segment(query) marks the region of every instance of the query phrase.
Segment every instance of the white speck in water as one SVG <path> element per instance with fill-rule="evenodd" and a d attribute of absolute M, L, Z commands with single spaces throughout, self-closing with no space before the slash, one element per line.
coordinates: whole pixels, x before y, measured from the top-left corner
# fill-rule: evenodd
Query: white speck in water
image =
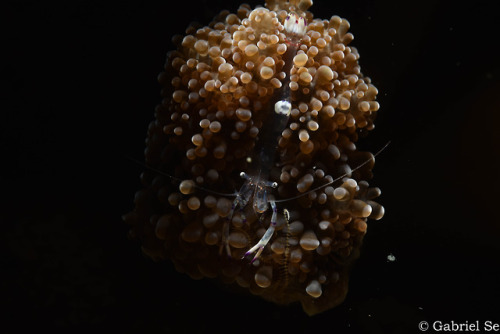
<path fill-rule="evenodd" d="M 393 262 L 397 259 L 396 258 L 391 252 L 387 257 L 387 262 Z"/>

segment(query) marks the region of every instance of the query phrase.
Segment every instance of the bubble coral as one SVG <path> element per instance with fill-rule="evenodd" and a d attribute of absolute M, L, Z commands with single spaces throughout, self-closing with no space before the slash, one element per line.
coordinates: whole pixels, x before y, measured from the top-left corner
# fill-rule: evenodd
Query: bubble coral
<path fill-rule="evenodd" d="M 236 284 L 267 300 L 282 304 L 300 302 L 306 313 L 312 315 L 336 306 L 343 301 L 347 293 L 349 270 L 359 251 L 367 226 L 367 219 L 381 219 L 384 208 L 373 200 L 380 195 L 380 189 L 368 187 L 374 162 L 372 153 L 358 151 L 355 144 L 360 136 L 371 130 L 379 105 L 376 101 L 377 90 L 360 71 L 358 50 L 349 44 L 353 39 L 347 20 L 334 16 L 329 20 L 314 19 L 309 9 L 312 0 L 268 0 L 265 6 L 253 10 L 247 5 L 240 6 L 236 13 L 222 12 L 206 27 L 188 27 L 185 36 L 173 38 L 178 48 L 168 54 L 164 72 L 158 76 L 164 99 L 155 111 L 155 119 L 149 125 L 145 158 L 149 168 L 140 176 L 144 187 L 135 196 L 135 209 L 123 218 L 131 226 L 130 235 L 141 240 L 144 253 L 156 260 L 170 258 L 177 270 L 195 279 L 216 278 L 227 284 Z M 249 160 L 263 126 L 270 99 L 284 84 L 289 84 L 292 109 L 288 125 L 280 136 L 269 178 L 279 186 L 268 195 L 275 197 L 277 205 L 288 210 L 290 216 L 279 215 L 274 234 L 258 259 L 251 263 L 242 256 L 263 234 L 270 221 L 270 213 L 258 214 L 249 205 L 230 215 L 234 198 L 226 196 L 242 185 L 240 173 L 249 170 Z M 290 12 L 305 19 L 307 26 L 293 59 L 289 76 L 282 71 L 288 60 L 284 55 L 289 47 L 283 24 Z M 172 179 L 183 181 L 175 185 Z"/>

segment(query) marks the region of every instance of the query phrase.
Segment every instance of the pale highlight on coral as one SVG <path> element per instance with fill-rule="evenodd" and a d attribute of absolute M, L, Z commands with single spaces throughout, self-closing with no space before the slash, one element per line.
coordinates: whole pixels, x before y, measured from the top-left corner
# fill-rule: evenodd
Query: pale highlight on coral
<path fill-rule="evenodd" d="M 330 309 L 343 301 L 347 293 L 350 268 L 357 257 L 370 219 L 377 220 L 383 217 L 384 208 L 374 200 L 382 193 L 378 188 L 368 186 L 374 164 L 373 153 L 357 151 L 356 142 L 373 128 L 379 105 L 376 99 L 378 91 L 360 69 L 358 50 L 350 44 L 353 39 L 347 20 L 334 16 L 328 20 L 315 19 L 309 10 L 312 0 L 267 1 L 266 6 L 252 9 L 247 5 L 240 6 L 236 13 L 222 12 L 205 28 L 188 27 L 185 36 L 174 38 L 177 48 L 168 54 L 164 72 L 159 77 L 164 101 L 155 109 L 155 119 L 149 126 L 145 154 L 146 164 L 157 171 L 147 170 L 140 176 L 144 187 L 135 196 L 135 209 L 123 218 L 131 226 L 130 235 L 141 241 L 143 251 L 155 260 L 170 259 L 178 270 L 195 279 L 210 278 L 245 289 L 267 300 L 280 304 L 300 302 L 305 312 L 311 315 Z M 254 209 L 252 203 L 235 208 L 234 198 L 245 181 L 241 176 L 250 175 L 255 147 L 263 144 L 276 145 L 273 164 L 266 173 L 269 178 L 262 207 Z M 290 117 L 276 143 L 262 143 L 262 134 L 269 112 Z M 264 238 L 266 242 L 252 261 L 246 255 Z M 275 93 L 284 93 L 288 99 L 273 104 Z M 272 217 L 277 217 L 271 230 Z"/>

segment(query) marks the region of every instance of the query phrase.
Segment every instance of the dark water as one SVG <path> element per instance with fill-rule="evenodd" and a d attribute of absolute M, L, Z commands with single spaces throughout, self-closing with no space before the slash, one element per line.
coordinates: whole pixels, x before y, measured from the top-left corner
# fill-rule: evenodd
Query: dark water
<path fill-rule="evenodd" d="M 154 5 L 136 1 L 75 1 L 55 6 L 25 1 L 8 2 L 0 13 L 4 61 L 0 66 L 4 85 L 1 110 L 2 188 L 2 300 L 5 305 L 1 327 L 4 333 L 25 333 L 30 329 L 70 332 L 181 333 L 317 333 L 418 333 L 419 322 L 500 322 L 499 289 L 500 220 L 498 216 L 499 160 L 500 76 L 497 23 L 500 15 L 488 1 L 474 1 L 462 5 L 444 1 L 411 3 L 366 1 L 334 2 L 317 0 L 311 9 L 318 18 L 339 15 L 350 20 L 363 72 L 374 79 L 382 106 L 375 131 L 359 144 L 360 148 L 375 151 L 391 139 L 391 146 L 377 158 L 373 183 L 381 188 L 386 214 L 382 221 L 371 222 L 360 259 L 352 272 L 349 296 L 341 306 L 312 318 L 305 316 L 299 306 L 278 307 L 258 299 L 223 290 L 209 281 L 194 281 L 174 271 L 170 263 L 157 264 L 140 254 L 139 245 L 126 239 L 127 228 L 119 217 L 133 208 L 133 194 L 139 187 L 140 167 L 126 159 L 126 155 L 141 159 L 147 125 L 160 98 L 155 76 L 160 72 L 173 34 L 182 32 L 192 19 L 207 23 L 221 8 L 237 9 L 237 2 L 221 1 L 181 2 L 176 10 L 166 2 Z M 396 256 L 396 262 L 386 261 L 389 254 Z"/>

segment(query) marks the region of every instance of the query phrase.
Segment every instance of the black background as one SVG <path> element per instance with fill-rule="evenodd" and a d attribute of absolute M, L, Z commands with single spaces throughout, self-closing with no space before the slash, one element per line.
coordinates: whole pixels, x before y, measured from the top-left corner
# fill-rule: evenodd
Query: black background
<path fill-rule="evenodd" d="M 1 187 L 2 301 L 5 305 L 0 326 L 2 333 L 25 333 L 29 329 L 74 332 L 175 333 L 343 333 L 418 333 L 419 321 L 500 322 L 499 289 L 500 220 L 498 216 L 500 89 L 498 11 L 488 1 L 455 2 L 437 1 L 401 2 L 316 0 L 311 11 L 323 19 L 336 15 L 349 19 L 363 72 L 371 77 L 378 88 L 381 108 L 374 132 L 359 143 L 360 149 L 376 151 L 390 140 L 390 146 L 378 157 L 371 183 L 380 187 L 386 214 L 382 221 L 370 222 L 361 257 L 352 272 L 349 295 L 343 305 L 314 317 L 307 317 L 297 305 L 279 307 L 259 299 L 226 291 L 207 280 L 195 281 L 175 272 L 170 263 L 154 263 L 140 253 L 139 245 L 126 239 L 127 227 L 119 217 L 133 208 L 133 195 L 139 188 L 140 167 L 125 156 L 141 159 L 147 126 L 160 99 L 156 75 L 161 71 L 173 34 L 182 34 L 191 20 L 207 24 L 221 9 L 237 10 L 237 1 L 184 1 L 178 2 L 106 1 L 70 1 L 53 5 L 44 2 L 5 1 L 0 11 L 2 56 L 0 79 L 3 83 L 0 115 L 1 137 Z M 395 254 L 396 262 L 387 262 L 388 254 Z M 253 7 L 262 2 L 248 1 Z"/>

